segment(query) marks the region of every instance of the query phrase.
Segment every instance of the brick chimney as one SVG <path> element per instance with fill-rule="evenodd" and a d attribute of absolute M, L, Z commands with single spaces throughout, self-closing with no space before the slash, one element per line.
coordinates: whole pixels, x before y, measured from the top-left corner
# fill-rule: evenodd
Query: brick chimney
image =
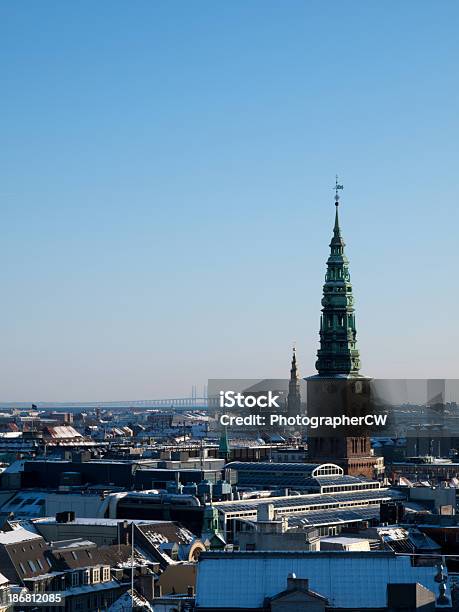
<path fill-rule="evenodd" d="M 293 573 L 287 577 L 287 590 L 292 591 L 298 589 L 305 590 L 309 590 L 309 580 L 302 578 L 296 578 L 296 575 Z"/>

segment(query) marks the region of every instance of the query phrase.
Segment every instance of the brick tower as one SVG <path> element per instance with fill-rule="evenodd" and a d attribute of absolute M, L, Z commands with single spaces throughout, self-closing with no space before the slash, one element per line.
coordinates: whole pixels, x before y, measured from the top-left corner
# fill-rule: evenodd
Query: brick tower
<path fill-rule="evenodd" d="M 349 271 L 349 262 L 344 251 L 345 244 L 342 237 L 338 214 L 339 202 L 339 190 L 343 188 L 336 179 L 335 192 L 335 222 L 331 241 L 322 301 L 322 314 L 320 324 L 320 346 L 317 356 L 316 367 L 318 374 L 307 379 L 308 390 L 307 397 L 307 410 L 309 416 L 331 416 L 338 415 L 361 416 L 367 413 L 371 404 L 371 390 L 370 379 L 360 374 L 360 358 L 356 343 L 356 329 L 353 294 Z M 375 460 L 372 454 L 369 435 L 361 428 L 349 428 L 340 431 L 321 428 L 308 431 L 309 451 L 310 459 L 315 462 L 331 462 L 341 465 L 347 474 L 373 477 Z"/>

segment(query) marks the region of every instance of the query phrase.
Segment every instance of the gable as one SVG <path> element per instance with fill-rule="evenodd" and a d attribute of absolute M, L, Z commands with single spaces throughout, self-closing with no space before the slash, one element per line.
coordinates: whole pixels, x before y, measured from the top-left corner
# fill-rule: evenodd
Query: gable
<path fill-rule="evenodd" d="M 307 610 L 310 612 L 324 612 L 326 608 L 327 602 L 324 598 L 314 593 L 300 589 L 294 589 L 285 591 L 271 599 L 271 603 L 270 608 L 272 612 L 296 612 L 299 610 Z"/>
<path fill-rule="evenodd" d="M 300 604 L 308 602 L 323 602 L 325 606 L 325 599 L 313 593 L 297 589 L 290 591 L 285 591 L 271 599 L 272 606 L 274 602 L 289 603 L 296 603 Z"/>

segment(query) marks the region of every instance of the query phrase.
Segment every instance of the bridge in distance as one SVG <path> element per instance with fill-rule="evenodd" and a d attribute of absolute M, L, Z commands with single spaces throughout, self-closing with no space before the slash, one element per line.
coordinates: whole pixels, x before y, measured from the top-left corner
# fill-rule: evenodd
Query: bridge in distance
<path fill-rule="evenodd" d="M 143 400 L 100 402 L 33 402 L 39 410 L 58 410 L 81 411 L 98 408 L 107 409 L 145 408 L 146 409 L 173 409 L 178 412 L 190 410 L 208 410 L 210 402 L 207 397 L 184 397 L 180 398 L 172 398 Z M 9 409 L 14 408 L 31 409 L 31 403 L 12 403 L 0 402 L 0 409 Z"/>

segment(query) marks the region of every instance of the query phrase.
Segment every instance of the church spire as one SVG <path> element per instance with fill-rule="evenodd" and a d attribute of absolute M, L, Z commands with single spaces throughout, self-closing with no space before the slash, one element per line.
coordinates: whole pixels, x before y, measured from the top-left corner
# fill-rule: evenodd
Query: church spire
<path fill-rule="evenodd" d="M 345 246 L 344 242 L 341 237 L 341 230 L 339 224 L 339 216 L 338 212 L 339 204 L 339 190 L 343 190 L 343 185 L 338 183 L 338 175 L 336 175 L 335 184 L 334 190 L 335 190 L 335 220 L 332 243 L 334 239 L 336 243 L 336 241 L 340 240 L 343 247 Z"/>
<path fill-rule="evenodd" d="M 345 243 L 342 237 L 338 214 L 339 202 L 339 191 L 343 189 L 336 176 L 335 191 L 335 221 L 332 238 L 330 244 L 330 255 L 327 261 L 327 271 L 323 288 L 322 311 L 320 330 L 320 345 L 316 367 L 320 376 L 328 377 L 345 376 L 358 376 L 360 365 L 359 353 L 356 347 L 356 332 L 352 290 L 349 271 L 349 262 L 344 252 Z"/>
<path fill-rule="evenodd" d="M 300 382 L 298 372 L 295 347 L 293 347 L 293 351 L 291 365 L 289 385 L 289 389 L 287 399 L 287 411 L 289 416 L 295 416 L 301 413 L 301 401 Z"/>
<path fill-rule="evenodd" d="M 291 376 L 290 380 L 296 380 L 298 379 L 298 375 L 296 357 L 296 349 L 294 345 L 293 348 L 292 358 L 291 367 Z"/>
<path fill-rule="evenodd" d="M 338 212 L 339 203 L 338 202 L 334 205 L 336 206 L 335 217 L 334 233 L 334 237 L 339 237 L 341 234 L 339 223 L 339 219 Z"/>

